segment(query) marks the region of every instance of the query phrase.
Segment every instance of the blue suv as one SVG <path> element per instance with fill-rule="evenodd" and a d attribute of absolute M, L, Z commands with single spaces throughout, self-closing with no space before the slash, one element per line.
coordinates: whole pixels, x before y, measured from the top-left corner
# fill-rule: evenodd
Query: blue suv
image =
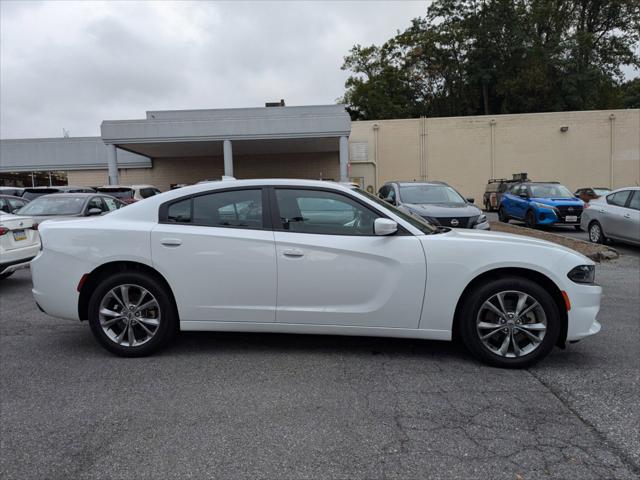
<path fill-rule="evenodd" d="M 576 230 L 580 230 L 580 221 L 584 206 L 584 202 L 574 196 L 572 192 L 564 186 L 558 183 L 548 182 L 524 182 L 515 184 L 503 196 L 498 211 L 499 221 L 508 223 L 511 218 L 524 221 L 528 227 L 555 225 L 573 225 Z"/>

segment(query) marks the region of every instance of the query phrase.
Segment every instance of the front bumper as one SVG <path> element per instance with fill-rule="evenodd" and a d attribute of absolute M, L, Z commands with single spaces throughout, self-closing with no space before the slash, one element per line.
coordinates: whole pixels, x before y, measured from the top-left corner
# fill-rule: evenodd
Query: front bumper
<path fill-rule="evenodd" d="M 484 230 L 490 230 L 490 226 L 488 221 L 485 222 L 477 224 L 472 227 L 473 229 Z"/>
<path fill-rule="evenodd" d="M 540 208 L 535 212 L 536 216 L 536 220 L 539 225 L 567 225 L 569 226 L 580 225 L 581 219 L 582 214 L 574 215 L 577 217 L 576 221 L 566 221 L 566 217 L 562 217 L 559 213 L 553 210 L 549 209 L 544 209 Z"/>
<path fill-rule="evenodd" d="M 571 308 L 568 313 L 567 337 L 567 341 L 576 341 L 598 333 L 601 329 L 601 325 L 596 318 L 600 308 L 602 289 L 599 285 L 581 285 L 577 284 L 571 287 L 567 294 L 571 303 Z"/>

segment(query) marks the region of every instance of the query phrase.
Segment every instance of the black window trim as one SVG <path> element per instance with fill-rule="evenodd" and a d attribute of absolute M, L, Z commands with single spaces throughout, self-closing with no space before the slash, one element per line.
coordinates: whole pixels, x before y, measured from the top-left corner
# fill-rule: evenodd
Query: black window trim
<path fill-rule="evenodd" d="M 294 232 L 284 229 L 280 217 L 275 190 L 307 190 L 331 193 L 344 196 L 372 212 L 379 218 L 384 218 L 392 220 L 398 224 L 398 229 L 396 233 L 389 236 L 400 235 L 404 236 L 406 235 L 415 236 L 396 220 L 391 218 L 384 212 L 368 204 L 357 197 L 336 189 L 310 186 L 280 185 L 272 185 L 265 188 L 269 191 L 269 198 L 271 217 L 271 222 L 274 231 L 287 233 L 307 235 L 341 236 L 356 237 L 377 237 L 376 233 L 368 234 L 332 233 L 298 232 Z"/>
<path fill-rule="evenodd" d="M 225 228 L 249 230 L 272 230 L 272 226 L 269 197 L 266 187 L 262 186 L 245 186 L 241 187 L 233 187 L 209 190 L 184 196 L 162 203 L 159 208 L 158 215 L 158 224 L 183 225 L 213 228 Z M 252 227 L 237 225 L 206 225 L 193 222 L 193 199 L 197 197 L 213 194 L 237 191 L 254 191 L 257 190 L 261 191 L 262 211 L 262 227 Z M 167 220 L 168 208 L 174 204 L 188 199 L 190 203 L 191 220 L 188 222 L 175 222 Z"/>

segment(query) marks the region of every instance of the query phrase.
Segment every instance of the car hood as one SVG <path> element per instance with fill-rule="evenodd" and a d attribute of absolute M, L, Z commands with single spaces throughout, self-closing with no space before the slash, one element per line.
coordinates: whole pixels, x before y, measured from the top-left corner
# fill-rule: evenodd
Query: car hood
<path fill-rule="evenodd" d="M 539 203 L 552 206 L 575 206 L 582 207 L 585 203 L 581 200 L 577 199 L 561 199 L 545 198 L 533 197 L 529 200 Z"/>
<path fill-rule="evenodd" d="M 477 207 L 471 204 L 444 206 L 445 205 L 423 204 L 402 204 L 403 207 L 421 216 L 437 218 L 460 217 L 468 217 L 477 216 L 482 214 L 481 210 Z"/>
<path fill-rule="evenodd" d="M 584 260 L 585 264 L 595 264 L 589 258 L 574 250 L 552 242 L 527 236 L 493 231 L 453 229 L 442 235 L 452 236 L 466 240 L 486 242 L 490 242 L 499 247 L 502 244 L 516 244 L 524 247 L 528 246 L 532 246 L 550 248 L 557 251 L 561 251 L 582 257 Z"/>

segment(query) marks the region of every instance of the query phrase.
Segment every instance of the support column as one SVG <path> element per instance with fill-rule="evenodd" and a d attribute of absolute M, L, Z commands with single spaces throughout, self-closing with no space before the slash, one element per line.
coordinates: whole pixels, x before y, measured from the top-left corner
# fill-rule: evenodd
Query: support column
<path fill-rule="evenodd" d="M 340 173 L 340 182 L 348 182 L 349 180 L 348 172 L 349 156 L 349 150 L 348 137 L 342 135 L 339 140 L 339 151 Z"/>
<path fill-rule="evenodd" d="M 233 161 L 232 144 L 230 140 L 224 140 L 223 143 L 224 167 L 224 176 L 234 177 L 233 170 Z"/>
<path fill-rule="evenodd" d="M 108 144 L 107 147 L 107 159 L 108 165 L 109 185 L 116 185 L 119 183 L 119 179 L 117 163 L 117 149 L 116 145 Z"/>

